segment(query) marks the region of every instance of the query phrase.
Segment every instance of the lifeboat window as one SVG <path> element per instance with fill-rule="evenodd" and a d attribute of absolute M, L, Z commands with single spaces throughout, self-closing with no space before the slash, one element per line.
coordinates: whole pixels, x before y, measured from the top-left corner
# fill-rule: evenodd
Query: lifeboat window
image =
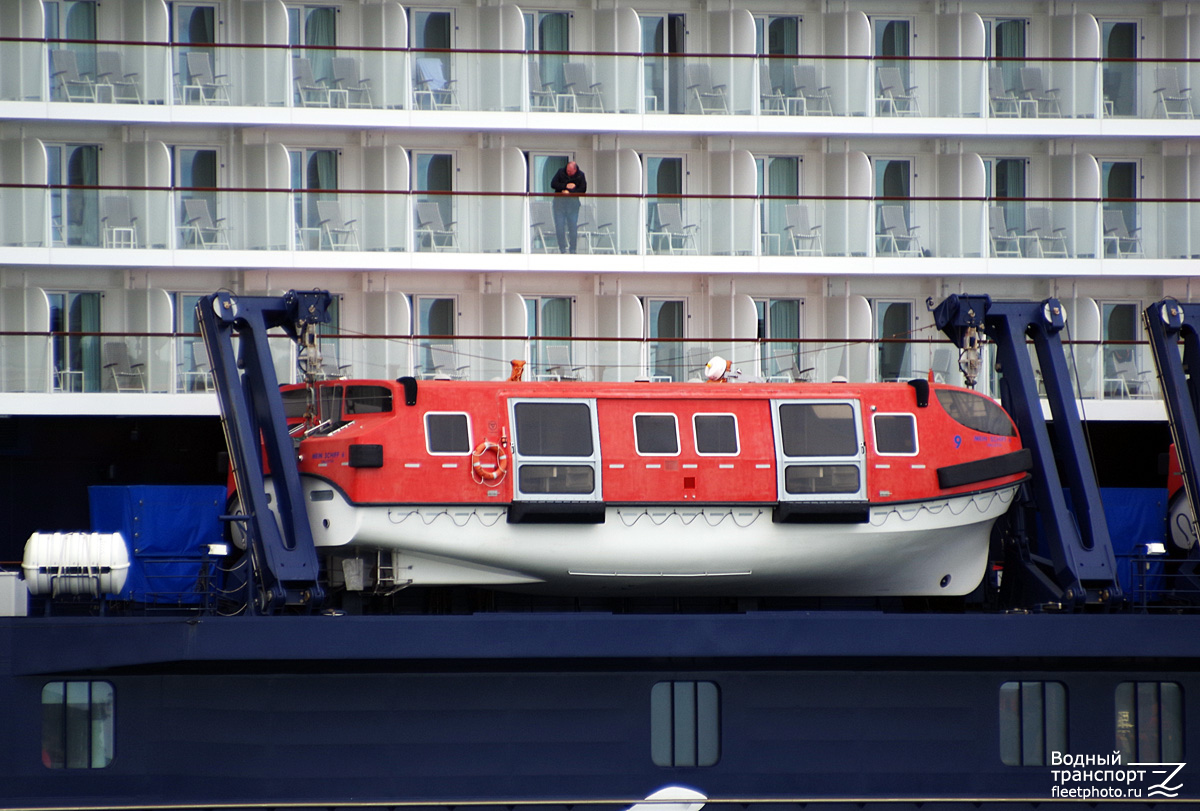
<path fill-rule="evenodd" d="M 677 420 L 675 414 L 634 414 L 634 423 L 637 454 L 642 455 L 678 455 L 680 451 Z"/>
<path fill-rule="evenodd" d="M 857 493 L 860 488 L 859 471 L 857 465 L 787 465 L 784 472 L 784 485 L 787 493 L 797 495 Z"/>
<path fill-rule="evenodd" d="M 112 684 L 102 681 L 54 681 L 45 684 L 42 691 L 42 754 L 44 766 L 54 769 L 95 769 L 109 766 L 114 757 L 114 692 Z"/>
<path fill-rule="evenodd" d="M 379 386 L 353 385 L 347 387 L 343 406 L 345 415 L 386 413 L 392 411 L 392 394 L 390 388 Z"/>
<path fill-rule="evenodd" d="M 918 451 L 915 416 L 911 414 L 876 414 L 873 418 L 876 449 L 877 453 L 885 455 L 916 455 Z"/>
<path fill-rule="evenodd" d="M 734 456 L 739 453 L 739 443 L 736 416 L 732 414 L 697 414 L 693 417 L 696 451 L 698 455 L 717 455 Z"/>
<path fill-rule="evenodd" d="M 593 493 L 595 487 L 593 466 L 587 465 L 552 465 L 526 464 L 519 467 L 519 488 L 522 493 L 531 494 L 572 494 L 581 495 Z"/>
<path fill-rule="evenodd" d="M 575 402 L 522 402 L 514 406 L 516 433 L 521 456 L 568 457 L 589 457 L 593 454 L 591 409 L 588 404 Z"/>
<path fill-rule="evenodd" d="M 844 403 L 787 403 L 779 406 L 779 421 L 784 454 L 790 457 L 817 456 L 856 456 L 859 446 L 854 411 L 851 405 Z"/>
<path fill-rule="evenodd" d="M 468 417 L 466 413 L 438 413 L 430 412 L 425 415 L 427 448 L 430 455 L 462 455 L 471 453 L 473 448 Z"/>
<path fill-rule="evenodd" d="M 1015 430 L 1009 417 L 997 403 L 988 397 L 971 392 L 951 389 L 936 389 L 937 400 L 952 419 L 970 429 L 984 433 L 1002 436 L 1015 436 Z"/>
<path fill-rule="evenodd" d="M 305 415 L 309 401 L 308 391 L 306 387 L 287 389 L 280 391 L 283 401 L 285 416 L 288 420 L 302 419 Z"/>

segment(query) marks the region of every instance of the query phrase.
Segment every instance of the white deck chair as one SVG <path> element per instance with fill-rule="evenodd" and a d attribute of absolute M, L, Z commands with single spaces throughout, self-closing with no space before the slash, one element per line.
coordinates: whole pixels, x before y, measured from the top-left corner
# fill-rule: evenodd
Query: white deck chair
<path fill-rule="evenodd" d="M 711 69 L 708 64 L 694 63 L 685 66 L 685 85 L 690 101 L 696 102 L 693 111 L 702 114 L 729 114 L 724 85 L 713 85 L 711 77 Z"/>
<path fill-rule="evenodd" d="M 184 67 L 186 78 L 182 88 L 182 103 L 192 103 L 192 98 L 197 103 L 208 105 L 230 105 L 230 85 L 227 74 L 214 74 L 210 53 L 199 51 L 191 51 L 185 54 Z"/>
<path fill-rule="evenodd" d="M 459 109 L 456 80 L 445 77 L 445 68 L 441 59 L 437 57 L 425 57 L 416 59 L 416 109 L 453 110 Z"/>
<path fill-rule="evenodd" d="M 801 112 L 805 115 L 833 115 L 832 100 L 829 94 L 830 87 L 822 84 L 818 70 L 815 65 L 794 65 L 793 70 L 793 77 L 797 95 L 803 102 Z"/>
<path fill-rule="evenodd" d="M 921 112 L 915 86 L 911 87 L 905 84 L 901 68 L 891 67 L 879 67 L 878 74 L 877 114 L 897 116 L 920 116 Z"/>
<path fill-rule="evenodd" d="M 111 99 L 114 103 L 141 103 L 141 95 L 138 81 L 139 73 L 125 71 L 121 52 L 103 51 L 96 54 L 96 87 L 109 87 Z"/>
<path fill-rule="evenodd" d="M 316 80 L 313 73 L 311 61 L 308 57 L 295 57 L 292 61 L 292 69 L 296 102 L 302 107 L 326 107 L 330 106 L 329 88 L 324 79 Z"/>
<path fill-rule="evenodd" d="M 230 246 L 224 218 L 212 219 L 207 200 L 199 198 L 183 200 L 184 212 L 184 224 L 182 228 L 185 238 L 191 236 L 193 248 L 221 248 L 228 249 Z"/>
<path fill-rule="evenodd" d="M 809 214 L 807 205 L 786 205 L 785 210 L 787 221 L 786 231 L 788 235 L 793 255 L 800 255 L 823 256 L 823 243 L 819 225 L 811 225 L 809 221 Z"/>
<path fill-rule="evenodd" d="M 575 112 L 605 112 L 603 100 L 603 89 L 601 83 L 591 81 L 591 73 L 587 64 L 578 62 L 569 62 L 562 65 L 564 81 L 564 92 L 572 97 Z"/>
<path fill-rule="evenodd" d="M 1038 117 L 1062 117 L 1062 112 L 1059 100 L 1059 88 L 1045 88 L 1041 67 L 1027 67 L 1021 69 L 1020 73 L 1022 88 L 1025 98 L 1036 102 L 1035 106 Z"/>
<path fill-rule="evenodd" d="M 1041 207 L 1033 207 L 1026 210 L 1026 232 L 1036 240 L 1039 254 L 1044 257 L 1067 257 L 1069 254 L 1067 246 L 1065 228 L 1054 228 L 1052 214 L 1049 208 Z"/>
<path fill-rule="evenodd" d="M 1132 229 L 1128 228 L 1123 211 L 1119 209 L 1108 209 L 1103 211 L 1103 221 L 1105 252 L 1105 256 L 1114 256 L 1119 258 L 1144 256 L 1141 239 L 1138 235 L 1141 229 L 1136 227 Z"/>
<path fill-rule="evenodd" d="M 1020 238 L 1015 229 L 1010 228 L 1006 222 L 1004 209 L 999 206 L 992 206 L 988 208 L 989 224 L 989 233 L 992 251 L 992 255 L 996 257 L 1018 257 L 1022 255 L 1020 245 Z"/>
<path fill-rule="evenodd" d="M 93 77 L 80 73 L 75 52 L 59 48 L 50 52 L 51 77 L 59 94 L 59 99 L 71 102 L 95 102 L 97 98 Z"/>
<path fill-rule="evenodd" d="M 107 196 L 103 198 L 101 223 L 103 230 L 103 245 L 107 248 L 138 248 L 138 241 L 136 223 L 137 217 L 132 214 L 131 204 L 129 196 Z"/>
<path fill-rule="evenodd" d="M 373 105 L 370 79 L 359 78 L 359 60 L 352 57 L 334 57 L 331 62 L 331 69 L 334 89 L 345 92 L 347 106 L 353 108 L 371 108 Z M 332 104 L 333 96 L 329 96 Z"/>
<path fill-rule="evenodd" d="M 881 253 L 903 256 L 922 256 L 923 252 L 918 238 L 915 232 L 920 226 L 908 226 L 903 206 L 888 206 L 880 207 L 881 231 L 878 235 Z"/>
<path fill-rule="evenodd" d="M 1161 109 L 1164 118 L 1180 118 L 1191 119 L 1195 117 L 1190 97 L 1190 88 L 1180 88 L 1178 71 L 1175 67 L 1155 68 L 1156 86 L 1154 92 L 1157 98 L 1156 105 L 1156 112 Z"/>
<path fill-rule="evenodd" d="M 656 253 L 683 254 L 698 254 L 695 238 L 698 228 L 695 224 L 683 224 L 681 206 L 675 203 L 658 203 L 657 208 L 660 230 L 648 232 L 651 250 Z"/>
<path fill-rule="evenodd" d="M 454 222 L 444 223 L 442 218 L 439 204 L 435 201 L 428 201 L 416 203 L 416 234 L 419 240 L 426 237 L 428 248 L 422 248 L 418 242 L 418 250 L 443 251 L 459 251 L 458 237 Z"/>
<path fill-rule="evenodd" d="M 321 230 L 324 241 L 333 250 L 360 250 L 357 228 L 357 220 L 344 217 L 341 201 L 317 201 L 316 206 Z"/>

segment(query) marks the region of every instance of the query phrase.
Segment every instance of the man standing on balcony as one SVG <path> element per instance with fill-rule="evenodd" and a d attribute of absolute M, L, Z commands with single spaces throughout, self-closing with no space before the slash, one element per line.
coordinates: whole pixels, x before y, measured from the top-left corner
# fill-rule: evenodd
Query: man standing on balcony
<path fill-rule="evenodd" d="M 587 187 L 586 177 L 575 161 L 570 161 L 553 176 L 550 186 L 556 193 L 553 206 L 555 227 L 558 245 L 561 253 L 576 253 L 580 202 L 576 196 L 586 193 Z"/>

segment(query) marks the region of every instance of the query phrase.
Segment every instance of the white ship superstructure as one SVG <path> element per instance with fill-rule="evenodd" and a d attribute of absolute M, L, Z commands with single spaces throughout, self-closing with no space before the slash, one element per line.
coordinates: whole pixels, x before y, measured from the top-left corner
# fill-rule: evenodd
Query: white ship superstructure
<path fill-rule="evenodd" d="M 1079 391 L 1088 420 L 1157 425 L 1165 418 L 1137 314 L 1163 295 L 1191 298 L 1192 257 L 1200 253 L 1199 158 L 1191 88 L 1200 77 L 1200 3 L 915 2 L 551 3 L 543 5 L 364 2 L 2 0 L 0 4 L 0 385 L 9 415 L 213 416 L 218 412 L 192 310 L 197 297 L 223 287 L 247 295 L 319 287 L 337 292 L 336 317 L 320 347 L 328 376 L 506 378 L 513 359 L 527 360 L 526 379 L 687 380 L 718 352 L 749 378 L 779 380 L 893 380 L 924 376 L 960 384 L 956 352 L 933 329 L 924 301 L 963 291 L 1025 299 L 1057 296 L 1066 305 Z M 587 173 L 576 254 L 559 252 L 548 180 L 571 159 Z M 286 341 L 277 364 L 285 381 L 297 373 Z M 985 373 L 980 386 L 995 395 L 996 375 Z"/>

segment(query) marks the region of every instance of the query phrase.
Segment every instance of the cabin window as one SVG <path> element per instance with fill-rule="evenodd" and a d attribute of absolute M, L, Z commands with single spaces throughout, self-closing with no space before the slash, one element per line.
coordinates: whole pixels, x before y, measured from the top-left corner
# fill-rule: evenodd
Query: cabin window
<path fill-rule="evenodd" d="M 520 441 L 520 451 L 523 456 L 555 456 L 584 457 L 592 455 L 593 451 L 590 408 L 586 403 L 536 402 L 526 402 L 515 405 L 516 431 Z"/>
<path fill-rule="evenodd" d="M 732 414 L 696 414 L 693 418 L 696 452 L 700 455 L 720 455 L 733 456 L 739 454 L 739 443 L 736 417 Z"/>
<path fill-rule="evenodd" d="M 634 419 L 634 428 L 637 454 L 642 455 L 679 455 L 680 449 L 677 420 L 675 414 L 635 414 Z"/>
<path fill-rule="evenodd" d="M 44 766 L 54 769 L 96 769 L 108 767 L 113 759 L 114 690 L 111 684 L 103 681 L 54 681 L 44 685 L 42 692 L 42 757 Z"/>
<path fill-rule="evenodd" d="M 986 396 L 964 391 L 948 389 L 935 389 L 937 400 L 952 419 L 970 429 L 984 433 L 1002 436 L 1015 436 L 1015 430 L 1009 417 L 997 403 Z"/>
<path fill-rule="evenodd" d="M 877 453 L 885 455 L 914 455 L 918 452 L 915 415 L 910 414 L 876 414 L 873 419 L 876 449 Z"/>
<path fill-rule="evenodd" d="M 468 415 L 464 413 L 438 413 L 430 412 L 425 415 L 427 448 L 430 455 L 461 455 L 471 453 L 473 448 Z"/>
<path fill-rule="evenodd" d="M 1058 682 L 1025 681 L 1021 682 L 1006 682 L 1001 685 L 999 697 L 999 721 L 1001 757 L 1004 764 L 1014 766 L 1043 766 L 1049 764 L 1052 752 L 1068 752 L 1066 686 Z"/>
<path fill-rule="evenodd" d="M 360 414 L 374 414 L 392 412 L 392 394 L 390 388 L 379 386 L 353 385 L 347 386 L 344 402 L 344 411 L 345 415 Z"/>
<path fill-rule="evenodd" d="M 676 681 L 655 683 L 651 691 L 651 753 L 654 764 L 663 767 L 702 767 L 716 765 L 720 756 L 720 693 L 716 683 L 704 681 Z"/>
<path fill-rule="evenodd" d="M 858 451 L 857 428 L 853 409 L 849 404 L 839 403 L 790 403 L 779 406 L 780 427 L 784 453 L 788 456 L 855 456 Z"/>
<path fill-rule="evenodd" d="M 1115 698 L 1116 748 L 1120 751 L 1123 763 L 1181 763 L 1184 756 L 1183 733 L 1183 702 L 1181 685 L 1170 682 L 1123 682 L 1117 685 Z"/>

